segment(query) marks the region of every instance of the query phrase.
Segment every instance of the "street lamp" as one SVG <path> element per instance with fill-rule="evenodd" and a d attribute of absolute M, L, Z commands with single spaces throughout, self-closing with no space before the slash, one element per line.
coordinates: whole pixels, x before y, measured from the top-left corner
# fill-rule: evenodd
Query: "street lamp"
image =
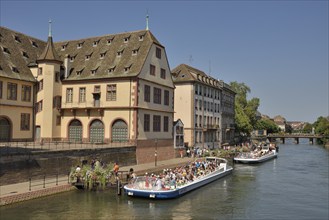
<path fill-rule="evenodd" d="M 158 139 L 155 139 L 155 166 L 157 166 L 157 145 Z"/>

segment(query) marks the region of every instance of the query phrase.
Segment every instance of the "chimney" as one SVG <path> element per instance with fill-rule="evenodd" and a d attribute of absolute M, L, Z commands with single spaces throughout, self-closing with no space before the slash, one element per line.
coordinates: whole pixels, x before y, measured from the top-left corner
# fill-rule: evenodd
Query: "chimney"
<path fill-rule="evenodd" d="M 70 69 L 69 64 L 69 60 L 70 56 L 67 54 L 66 54 L 64 59 L 64 63 L 65 71 L 64 69 L 65 73 L 64 71 L 64 77 L 65 79 L 68 78 L 70 70 L 68 69 Z"/>

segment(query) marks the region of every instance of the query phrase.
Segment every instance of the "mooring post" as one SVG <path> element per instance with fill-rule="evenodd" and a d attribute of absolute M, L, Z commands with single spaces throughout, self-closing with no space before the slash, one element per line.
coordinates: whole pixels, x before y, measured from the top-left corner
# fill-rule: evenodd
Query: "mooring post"
<path fill-rule="evenodd" d="M 31 178 L 29 178 L 29 191 L 31 191 Z"/>
<path fill-rule="evenodd" d="M 121 195 L 121 185 L 120 180 L 117 176 L 117 195 Z"/>

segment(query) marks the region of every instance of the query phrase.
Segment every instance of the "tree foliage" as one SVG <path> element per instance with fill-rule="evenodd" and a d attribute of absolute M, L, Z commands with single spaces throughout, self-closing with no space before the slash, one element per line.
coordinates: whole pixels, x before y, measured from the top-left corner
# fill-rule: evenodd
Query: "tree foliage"
<path fill-rule="evenodd" d="M 251 92 L 250 88 L 244 83 L 239 83 L 235 81 L 230 83 L 231 88 L 236 92 L 235 103 L 235 111 L 236 131 L 240 133 L 244 133 L 248 135 L 250 135 L 251 131 L 256 128 L 256 125 L 258 120 L 257 116 L 257 112 L 260 102 L 261 101 L 257 98 L 252 98 L 251 100 L 247 100 L 247 94 Z"/>
<path fill-rule="evenodd" d="M 328 117 L 326 118 L 321 116 L 316 120 L 318 121 L 314 122 L 313 126 L 315 129 L 315 134 L 318 134 L 326 136 L 320 141 L 323 143 L 328 142 L 329 140 L 329 119 Z"/>
<path fill-rule="evenodd" d="M 309 123 L 306 123 L 303 129 L 303 133 L 311 133 L 312 131 L 313 125 Z"/>
<path fill-rule="evenodd" d="M 278 126 L 274 123 L 275 122 L 269 119 L 265 119 L 265 118 L 263 119 L 259 119 L 261 120 L 257 121 L 256 125 L 256 129 L 261 130 L 267 130 L 267 133 L 278 133 L 280 130 Z"/>

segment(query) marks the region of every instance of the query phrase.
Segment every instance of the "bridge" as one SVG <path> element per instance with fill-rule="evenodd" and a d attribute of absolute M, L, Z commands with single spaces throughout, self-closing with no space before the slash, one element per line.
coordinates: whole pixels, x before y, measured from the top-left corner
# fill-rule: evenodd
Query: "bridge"
<path fill-rule="evenodd" d="M 280 139 L 283 144 L 285 143 L 285 139 L 287 138 L 291 138 L 294 139 L 296 144 L 299 144 L 299 139 L 304 138 L 308 138 L 310 144 L 314 144 L 314 140 L 324 138 L 324 135 L 311 134 L 305 133 L 297 133 L 295 134 L 271 134 L 267 135 L 267 139 L 268 138 L 270 142 L 275 141 L 275 139 Z"/>

